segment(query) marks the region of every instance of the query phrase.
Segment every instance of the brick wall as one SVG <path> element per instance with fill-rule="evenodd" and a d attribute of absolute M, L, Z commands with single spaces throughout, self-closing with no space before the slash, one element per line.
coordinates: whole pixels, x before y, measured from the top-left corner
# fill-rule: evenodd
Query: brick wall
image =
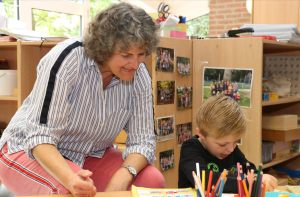
<path fill-rule="evenodd" d="M 247 23 L 251 23 L 251 14 L 247 11 L 246 6 L 246 0 L 210 0 L 209 3 L 210 12 L 209 15 L 209 36 L 215 36 L 220 34 L 225 33 L 229 30 L 236 27 L 238 28 L 242 26 L 243 24 Z"/>

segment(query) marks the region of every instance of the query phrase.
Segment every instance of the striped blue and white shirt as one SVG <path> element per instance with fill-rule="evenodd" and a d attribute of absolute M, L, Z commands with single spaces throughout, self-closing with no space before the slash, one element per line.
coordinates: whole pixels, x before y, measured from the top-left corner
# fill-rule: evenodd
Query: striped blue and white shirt
<path fill-rule="evenodd" d="M 12 119 L 5 131 L 0 141 L 0 148 L 2 148 L 7 141 L 9 154 L 24 150 L 29 157 L 34 159 L 31 150 L 37 145 L 46 143 L 55 145 L 61 154 L 82 167 L 87 156 L 102 158 L 107 147 L 111 147 L 115 138 L 124 127 L 128 135 L 126 142 L 126 148 L 123 152 L 123 160 L 131 153 L 141 153 L 151 164 L 156 160 L 155 156 L 156 146 L 154 130 L 153 107 L 153 102 L 151 80 L 146 66 L 142 63 L 136 71 L 133 81 L 124 81 L 115 76 L 105 90 L 103 90 L 102 76 L 98 67 L 97 63 L 87 58 L 84 54 L 81 38 L 67 40 L 57 45 L 46 55 L 41 60 L 37 68 L 37 78 L 32 91 L 23 103 Z"/>

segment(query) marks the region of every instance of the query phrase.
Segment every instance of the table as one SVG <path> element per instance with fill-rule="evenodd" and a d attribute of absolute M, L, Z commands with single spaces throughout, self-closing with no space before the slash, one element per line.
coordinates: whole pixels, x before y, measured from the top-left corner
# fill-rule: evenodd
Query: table
<path fill-rule="evenodd" d="M 97 192 L 96 196 L 94 197 L 132 197 L 132 195 L 131 191 L 120 191 L 118 192 Z M 73 195 L 69 194 L 63 194 L 59 195 L 46 195 L 30 196 L 25 196 L 28 197 L 73 197 Z"/>
<path fill-rule="evenodd" d="M 124 197 L 132 197 L 132 195 L 131 191 L 121 191 L 117 192 L 97 192 L 96 196 L 94 197 L 121 197 L 119 196 Z M 74 197 L 70 194 L 63 194 L 65 195 L 61 194 L 63 195 L 46 195 L 30 196 L 26 196 L 29 197 Z M 276 189 L 283 191 L 289 192 L 287 191 L 285 186 L 278 186 Z"/>

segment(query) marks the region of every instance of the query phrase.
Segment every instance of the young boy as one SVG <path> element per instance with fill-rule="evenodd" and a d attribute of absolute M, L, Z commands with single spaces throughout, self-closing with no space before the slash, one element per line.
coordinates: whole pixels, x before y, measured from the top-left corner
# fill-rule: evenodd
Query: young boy
<path fill-rule="evenodd" d="M 235 174 L 228 174 L 226 183 L 223 192 L 226 193 L 238 193 L 237 182 L 237 171 L 236 166 L 238 161 L 243 167 L 243 171 L 246 172 L 246 163 L 250 163 L 250 169 L 254 169 L 256 174 L 257 171 L 253 163 L 249 162 L 237 146 L 238 140 L 242 137 L 246 130 L 247 121 L 244 113 L 238 104 L 234 100 L 229 97 L 220 95 L 222 96 L 215 97 L 211 97 L 204 102 L 199 108 L 196 116 L 197 128 L 197 135 L 186 141 L 182 144 L 179 165 L 179 175 L 178 188 L 194 187 L 195 185 L 192 175 L 192 171 L 196 171 L 196 163 L 200 163 L 200 171 L 205 170 L 206 178 L 206 186 L 208 185 L 209 171 L 213 171 L 212 185 L 215 185 L 224 169 L 235 172 Z M 273 191 L 277 186 L 277 179 L 272 176 L 267 174 L 263 174 L 263 181 L 267 184 L 266 191 Z"/>

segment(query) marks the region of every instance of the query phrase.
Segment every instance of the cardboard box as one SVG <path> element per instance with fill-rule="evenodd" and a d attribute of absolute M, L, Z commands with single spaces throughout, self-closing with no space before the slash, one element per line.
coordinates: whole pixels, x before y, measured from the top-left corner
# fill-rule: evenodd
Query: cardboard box
<path fill-rule="evenodd" d="M 263 115 L 262 118 L 262 127 L 263 129 L 278 130 L 287 130 L 294 129 L 298 128 L 298 115 L 286 114 L 284 115 L 269 115 L 271 116 Z"/>
<path fill-rule="evenodd" d="M 269 93 L 269 100 L 271 101 L 278 100 L 278 93 Z"/>
<path fill-rule="evenodd" d="M 178 22 L 177 27 L 181 27 L 182 28 L 182 32 L 186 32 L 186 24 L 184 23 L 179 23 Z"/>

